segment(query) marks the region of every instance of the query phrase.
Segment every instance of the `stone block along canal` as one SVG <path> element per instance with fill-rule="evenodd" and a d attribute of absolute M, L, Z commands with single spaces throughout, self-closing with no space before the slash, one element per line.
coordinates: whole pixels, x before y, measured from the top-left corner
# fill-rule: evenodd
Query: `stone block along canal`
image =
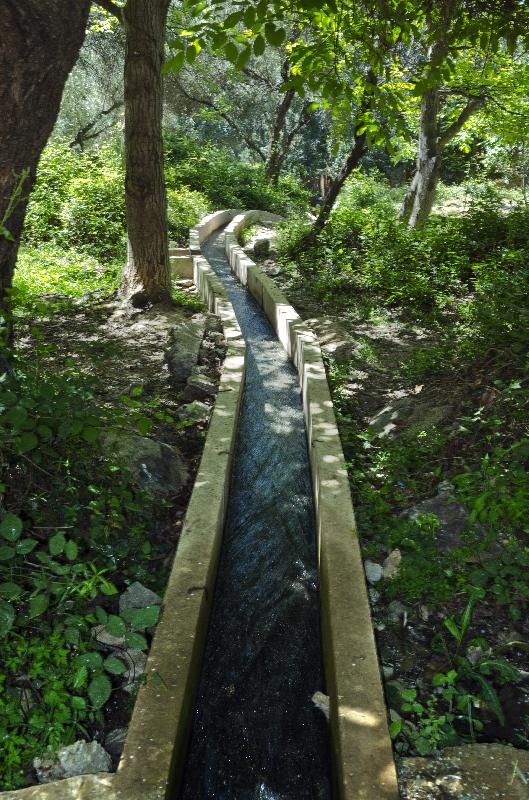
<path fill-rule="evenodd" d="M 315 518 L 304 420 L 297 374 L 260 306 L 232 274 L 224 252 L 224 232 L 214 234 L 203 246 L 203 253 L 227 290 L 247 345 L 247 371 L 233 469 L 231 490 L 217 580 L 189 746 L 179 796 L 180 800 L 331 800 L 329 738 L 326 719 L 310 700 L 315 691 L 325 691 L 320 634 Z"/>

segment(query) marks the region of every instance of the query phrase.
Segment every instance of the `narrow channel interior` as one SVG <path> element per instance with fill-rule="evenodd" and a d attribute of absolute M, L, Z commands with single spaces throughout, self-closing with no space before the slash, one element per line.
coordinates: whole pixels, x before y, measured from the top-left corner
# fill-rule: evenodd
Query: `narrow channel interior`
<path fill-rule="evenodd" d="M 178 796 L 182 800 L 330 800 L 330 739 L 324 715 L 311 701 L 314 692 L 325 690 L 320 633 L 315 520 L 305 426 L 297 375 L 261 308 L 231 273 L 224 251 L 224 232 L 216 232 L 203 246 L 203 253 L 226 288 L 247 345 L 247 369 L 224 538 L 187 759 Z"/>

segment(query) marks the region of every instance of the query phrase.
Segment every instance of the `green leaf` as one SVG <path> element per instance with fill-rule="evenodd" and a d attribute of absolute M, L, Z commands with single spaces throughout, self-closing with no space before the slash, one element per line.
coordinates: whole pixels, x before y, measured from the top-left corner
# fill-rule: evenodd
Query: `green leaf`
<path fill-rule="evenodd" d="M 24 432 L 18 440 L 17 445 L 17 449 L 20 454 L 23 454 L 30 451 L 34 449 L 38 446 L 39 442 L 38 437 L 32 432 Z"/>
<path fill-rule="evenodd" d="M 184 50 L 178 52 L 174 57 L 165 62 L 163 69 L 163 74 L 167 74 L 170 70 L 175 73 L 179 72 L 184 63 L 185 57 Z"/>
<path fill-rule="evenodd" d="M 253 45 L 253 49 L 256 56 L 260 56 L 264 53 L 265 49 L 265 41 L 262 35 L 260 33 L 256 38 Z"/>
<path fill-rule="evenodd" d="M 7 600 L 12 600 L 19 596 L 23 593 L 23 589 L 18 585 L 12 582 L 6 582 L 1 584 L 0 585 L 0 597 L 1 597 Z"/>
<path fill-rule="evenodd" d="M 105 670 L 111 674 L 116 675 L 120 675 L 127 671 L 128 669 L 124 662 L 120 659 L 114 656 L 109 656 L 104 662 L 104 666 Z"/>
<path fill-rule="evenodd" d="M 0 545 L 0 561 L 7 561 L 13 559 L 16 553 L 15 548 L 5 545 Z"/>
<path fill-rule="evenodd" d="M 57 556 L 61 554 L 64 550 L 66 543 L 66 539 L 63 533 L 59 532 L 51 537 L 48 544 L 50 552 L 52 556 Z"/>
<path fill-rule="evenodd" d="M 15 617 L 15 611 L 11 605 L 4 600 L 0 600 L 0 636 L 4 636 L 10 629 L 13 624 Z"/>
<path fill-rule="evenodd" d="M 81 697 L 77 696 L 71 696 L 71 703 L 73 709 L 80 711 L 85 711 L 87 705 L 85 699 Z"/>
<path fill-rule="evenodd" d="M 142 650 L 148 650 L 148 644 L 146 638 L 140 634 L 131 632 L 130 632 L 125 635 L 125 642 L 130 648 Z"/>
<path fill-rule="evenodd" d="M 497 693 L 493 686 L 481 675 L 474 671 L 471 676 L 481 685 L 481 696 L 497 718 L 501 726 L 505 726 L 506 722 Z"/>
<path fill-rule="evenodd" d="M 87 692 L 94 709 L 100 709 L 108 700 L 111 694 L 112 688 L 111 682 L 107 676 L 103 674 L 97 674 L 89 684 Z"/>
<path fill-rule="evenodd" d="M 11 513 L 7 513 L 0 524 L 0 535 L 5 539 L 11 542 L 15 542 L 20 536 L 22 532 L 23 524 L 19 517 Z"/>
<path fill-rule="evenodd" d="M 107 621 L 108 617 L 107 613 L 102 607 L 98 605 L 95 610 L 96 615 L 97 619 L 100 624 L 105 625 Z"/>
<path fill-rule="evenodd" d="M 81 666 L 93 671 L 102 669 L 103 659 L 100 653 L 94 651 L 90 651 L 79 656 L 76 662 Z"/>
<path fill-rule="evenodd" d="M 126 626 L 124 621 L 119 616 L 113 615 L 109 615 L 107 620 L 105 624 L 105 628 L 106 632 L 112 636 L 119 638 L 125 635 L 126 631 Z"/>
<path fill-rule="evenodd" d="M 406 689 L 402 689 L 400 693 L 403 700 L 408 701 L 414 701 L 417 695 L 417 691 L 413 689 L 409 688 L 404 688 Z"/>
<path fill-rule="evenodd" d="M 459 644 L 462 640 L 462 634 L 459 628 L 454 620 L 451 617 L 444 620 L 443 622 L 445 626 L 454 637 Z"/>
<path fill-rule="evenodd" d="M 78 555 L 78 546 L 73 540 L 69 540 L 66 544 L 64 551 L 67 559 L 72 562 L 76 560 Z"/>
<path fill-rule="evenodd" d="M 141 630 L 155 625 L 159 618 L 160 608 L 159 606 L 149 606 L 141 609 L 127 609 L 126 618 L 134 629 Z M 125 618 L 125 613 L 123 615 Z"/>
<path fill-rule="evenodd" d="M 390 736 L 393 740 L 395 738 L 401 733 L 403 725 L 403 719 L 397 719 L 390 724 L 389 729 Z"/>
<path fill-rule="evenodd" d="M 91 444 L 95 443 L 99 437 L 99 431 L 96 427 L 87 426 L 82 429 L 81 437 L 87 442 Z"/>
<path fill-rule="evenodd" d="M 39 594 L 30 599 L 29 608 L 29 618 L 32 619 L 37 617 L 43 614 L 47 610 L 49 603 L 49 599 L 47 594 Z"/>
<path fill-rule="evenodd" d="M 27 539 L 22 539 L 17 542 L 15 548 L 17 554 L 21 555 L 25 555 L 33 551 L 38 545 L 38 541 L 33 539 L 25 538 Z"/>
<path fill-rule="evenodd" d="M 276 28 L 274 24 L 270 22 L 265 24 L 265 35 L 266 39 L 272 46 L 277 47 L 282 44 L 286 37 L 286 31 L 281 28 Z"/>
<path fill-rule="evenodd" d="M 236 46 L 232 42 L 228 42 L 224 48 L 224 55 L 230 62 L 235 63 L 238 57 L 238 50 Z"/>

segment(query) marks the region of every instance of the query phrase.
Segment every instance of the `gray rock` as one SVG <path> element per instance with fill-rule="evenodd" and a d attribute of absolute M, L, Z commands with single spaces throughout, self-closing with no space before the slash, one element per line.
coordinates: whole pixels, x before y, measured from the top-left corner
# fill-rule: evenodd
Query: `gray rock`
<path fill-rule="evenodd" d="M 135 483 L 151 493 L 161 496 L 166 496 L 178 494 L 186 484 L 189 478 L 188 471 L 180 453 L 176 448 L 155 440 L 135 434 L 114 431 L 107 434 L 103 437 L 103 446 L 109 457 L 128 474 Z"/>
<path fill-rule="evenodd" d="M 79 775 L 103 772 L 109 772 L 113 769 L 110 754 L 97 741 L 87 742 L 79 739 L 73 744 L 59 750 L 54 758 L 46 759 L 35 758 L 33 765 L 40 783 L 48 783 L 55 780 L 59 780 Z"/>
<path fill-rule="evenodd" d="M 145 608 L 149 606 L 158 605 L 162 604 L 162 598 L 154 592 L 137 581 L 129 586 L 121 595 L 119 599 L 119 609 L 121 614 L 126 609 L 130 609 Z"/>
<path fill-rule="evenodd" d="M 135 649 L 129 649 L 119 654 L 128 667 L 128 671 L 125 675 L 124 683 L 122 687 L 124 691 L 131 693 L 135 690 L 140 678 L 144 674 L 147 661 L 147 656 L 143 651 Z"/>
<path fill-rule="evenodd" d="M 397 548 L 390 552 L 390 553 L 383 563 L 383 576 L 385 580 L 389 580 L 393 578 L 397 575 L 402 559 L 401 551 Z"/>
<path fill-rule="evenodd" d="M 462 534 L 468 526 L 469 516 L 469 511 L 448 492 L 444 492 L 432 498 L 422 501 L 402 514 L 404 518 L 415 520 L 422 514 L 434 514 L 439 521 L 439 526 L 435 532 L 438 545 L 441 551 L 448 552 L 462 545 Z"/>
<path fill-rule="evenodd" d="M 127 734 L 127 728 L 116 728 L 108 733 L 105 739 L 104 743 L 106 751 L 113 756 L 120 756 L 123 750 Z"/>
<path fill-rule="evenodd" d="M 183 395 L 184 400 L 189 401 L 196 399 L 205 399 L 215 396 L 217 392 L 217 384 L 207 373 L 203 367 L 195 367 L 192 372 L 187 382 L 186 388 Z"/>
<path fill-rule="evenodd" d="M 403 622 L 406 619 L 408 611 L 405 605 L 400 602 L 401 601 L 393 600 L 389 605 L 387 609 L 388 620 L 392 623 L 395 624 Z"/>
<path fill-rule="evenodd" d="M 206 422 L 210 416 L 212 411 L 212 407 L 198 400 L 185 404 L 179 407 L 177 411 L 177 415 L 180 420 L 192 420 L 195 422 Z"/>
<path fill-rule="evenodd" d="M 381 580 L 383 576 L 383 569 L 381 565 L 375 562 L 370 561 L 369 559 L 364 562 L 365 573 L 367 582 L 371 584 L 374 584 Z"/>
<path fill-rule="evenodd" d="M 368 590 L 369 597 L 371 604 L 375 605 L 379 600 L 380 598 L 380 594 L 376 589 L 371 586 L 368 589 Z"/>
<path fill-rule="evenodd" d="M 419 402 L 416 397 L 405 396 L 394 400 L 383 408 L 369 420 L 369 427 L 381 438 L 387 437 L 394 438 L 403 429 L 422 431 L 434 425 L 439 425 L 449 416 L 453 409 L 452 405 L 432 406 L 424 401 Z"/>
<path fill-rule="evenodd" d="M 254 242 L 253 247 L 253 253 L 256 258 L 260 259 L 264 259 L 268 257 L 270 252 L 270 238 L 259 238 Z"/>
<path fill-rule="evenodd" d="M 329 697 L 323 693 L 317 690 L 311 698 L 313 703 L 325 716 L 328 721 L 329 719 L 329 712 L 330 704 Z"/>
<path fill-rule="evenodd" d="M 92 635 L 98 645 L 102 645 L 101 649 L 113 649 L 122 647 L 125 643 L 125 637 L 116 637 L 107 632 L 104 625 L 98 625 L 91 628 Z"/>
<path fill-rule="evenodd" d="M 203 339 L 207 320 L 204 314 L 196 314 L 190 319 L 173 328 L 170 335 L 171 343 L 165 354 L 166 359 L 172 380 L 178 384 L 184 384 L 190 375 L 194 366 L 197 362 L 201 344 Z"/>
<path fill-rule="evenodd" d="M 395 671 L 393 667 L 389 665 L 383 665 L 382 669 L 384 678 L 385 680 L 389 680 L 394 677 L 394 673 Z"/>

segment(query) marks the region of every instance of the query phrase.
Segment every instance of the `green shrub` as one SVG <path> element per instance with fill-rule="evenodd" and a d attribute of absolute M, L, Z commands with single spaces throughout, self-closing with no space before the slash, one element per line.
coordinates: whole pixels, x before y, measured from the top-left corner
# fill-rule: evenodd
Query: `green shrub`
<path fill-rule="evenodd" d="M 218 148 L 211 144 L 199 143 L 184 135 L 175 134 L 166 136 L 166 177 L 168 188 L 174 188 L 185 185 L 203 194 L 209 199 L 210 207 L 215 210 L 226 208 L 251 209 L 258 208 L 280 214 L 285 214 L 308 207 L 310 192 L 292 175 L 281 176 L 276 188 L 265 179 L 263 166 L 238 161 L 229 151 Z"/>
<path fill-rule="evenodd" d="M 44 151 L 39 166 L 36 184 L 29 201 L 24 234 L 25 242 L 36 247 L 47 241 L 66 248 L 73 247 L 105 261 L 125 258 L 125 227 L 124 174 L 120 155 L 111 144 L 103 145 L 100 149 L 79 154 L 75 153 L 63 142 L 51 142 Z"/>
<path fill-rule="evenodd" d="M 181 186 L 176 188 L 167 190 L 168 210 L 168 226 L 170 238 L 178 244 L 183 246 L 188 244 L 189 230 L 204 216 L 210 211 L 209 199 L 201 193 L 186 186 Z"/>

